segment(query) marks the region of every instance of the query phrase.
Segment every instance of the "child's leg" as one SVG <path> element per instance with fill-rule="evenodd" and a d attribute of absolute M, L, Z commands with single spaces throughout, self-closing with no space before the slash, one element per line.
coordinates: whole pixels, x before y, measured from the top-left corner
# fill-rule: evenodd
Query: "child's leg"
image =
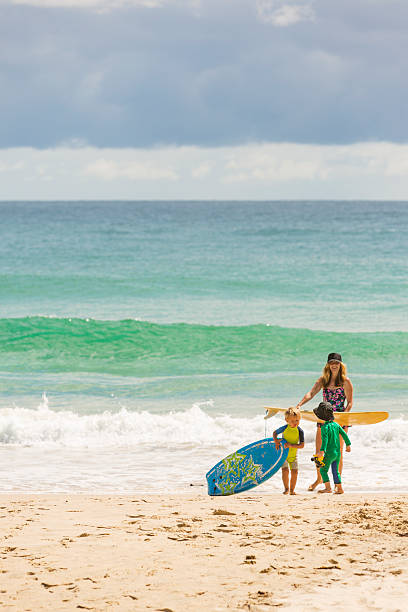
<path fill-rule="evenodd" d="M 291 470 L 290 479 L 290 493 L 291 495 L 295 495 L 295 489 L 297 481 L 298 473 L 298 469 L 293 469 Z"/>
<path fill-rule="evenodd" d="M 331 493 L 331 489 L 330 482 L 328 474 L 329 464 L 325 464 L 324 466 L 320 468 L 320 472 L 322 479 L 323 482 L 326 488 L 318 491 L 320 493 Z"/>
<path fill-rule="evenodd" d="M 331 467 L 332 472 L 335 485 L 335 493 L 338 494 L 342 494 L 344 493 L 341 482 L 341 475 L 339 471 L 339 466 L 340 458 L 338 457 L 332 462 Z"/>
<path fill-rule="evenodd" d="M 331 465 L 331 469 L 333 477 L 334 482 L 337 486 L 337 484 L 341 484 L 341 477 L 339 469 L 339 462 L 340 458 L 338 457 L 332 461 Z"/>
<path fill-rule="evenodd" d="M 295 494 L 294 490 L 296 485 L 298 473 L 298 464 L 297 457 L 295 457 L 293 461 L 289 463 L 290 471 L 290 493 L 291 495 L 295 495 Z"/>
<path fill-rule="evenodd" d="M 284 494 L 288 494 L 289 492 L 289 468 L 287 467 L 282 467 L 282 479 L 284 487 Z"/>

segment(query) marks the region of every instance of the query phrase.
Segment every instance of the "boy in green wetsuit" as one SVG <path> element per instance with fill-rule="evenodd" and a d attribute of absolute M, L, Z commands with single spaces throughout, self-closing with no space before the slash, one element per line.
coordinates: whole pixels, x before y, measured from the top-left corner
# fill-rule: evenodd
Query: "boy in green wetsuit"
<path fill-rule="evenodd" d="M 297 449 L 304 447 L 304 431 L 299 427 L 300 417 L 300 409 L 291 407 L 285 411 L 285 418 L 287 425 L 279 428 L 273 432 L 273 437 L 277 450 L 279 447 L 279 442 L 277 436 L 283 433 L 283 439 L 286 441 L 285 448 L 289 448 L 287 459 L 282 467 L 282 479 L 284 486 L 284 495 L 288 494 L 295 495 L 295 489 L 298 473 Z M 290 469 L 290 486 L 289 483 L 289 467 Z"/>
<path fill-rule="evenodd" d="M 324 458 L 324 466 L 320 468 L 320 472 L 325 488 L 318 493 L 331 493 L 330 481 L 328 475 L 328 471 L 331 466 L 335 487 L 335 493 L 340 494 L 344 493 L 341 482 L 341 476 L 338 468 L 341 455 L 339 434 L 345 440 L 347 453 L 351 451 L 351 443 L 344 429 L 334 421 L 333 406 L 327 402 L 322 402 L 313 411 L 318 418 L 325 421 L 321 428 L 321 433 L 322 441 L 320 451 L 316 454 L 320 458 Z"/>

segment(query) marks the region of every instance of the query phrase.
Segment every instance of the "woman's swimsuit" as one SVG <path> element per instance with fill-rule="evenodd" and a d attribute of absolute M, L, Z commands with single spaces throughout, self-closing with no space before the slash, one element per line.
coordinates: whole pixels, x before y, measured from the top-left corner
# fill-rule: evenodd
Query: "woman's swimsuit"
<path fill-rule="evenodd" d="M 342 387 L 338 387 L 334 389 L 327 388 L 323 388 L 323 400 L 329 402 L 332 406 L 334 411 L 345 412 L 345 406 L 344 406 L 346 398 L 344 388 Z"/>
<path fill-rule="evenodd" d="M 345 412 L 345 403 L 346 397 L 345 392 L 343 387 L 338 387 L 333 389 L 327 388 L 323 388 L 323 400 L 326 401 L 332 405 L 334 411 L 341 412 Z M 318 422 L 317 427 L 321 427 L 322 424 Z"/>

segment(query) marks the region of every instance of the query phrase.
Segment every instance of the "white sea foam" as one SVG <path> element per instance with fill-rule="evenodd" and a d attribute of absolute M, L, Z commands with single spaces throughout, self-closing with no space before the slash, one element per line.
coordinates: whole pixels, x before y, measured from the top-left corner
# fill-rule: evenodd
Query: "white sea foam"
<path fill-rule="evenodd" d="M 156 414 L 145 411 L 135 412 L 122 408 L 118 411 L 107 411 L 97 414 L 84 415 L 69 411 L 56 411 L 49 408 L 48 399 L 44 393 L 41 403 L 36 410 L 17 407 L 0 409 L 0 444 L 54 448 L 59 447 L 82 448 L 139 445 L 167 447 L 214 447 L 230 445 L 241 445 L 263 437 L 265 433 L 265 422 L 262 415 L 247 418 L 228 415 L 211 415 L 205 409 L 213 404 L 209 402 L 195 403 L 187 410 Z M 401 415 L 374 426 L 351 428 L 353 439 L 357 442 L 383 449 L 390 445 L 402 448 L 405 443 L 408 430 L 408 420 Z M 306 432 L 306 441 L 312 442 L 315 431 L 314 425 L 303 421 L 301 425 Z M 277 416 L 267 422 L 267 434 L 271 435 L 274 428 L 284 423 L 281 417 Z"/>
<path fill-rule="evenodd" d="M 176 411 L 163 414 L 154 414 L 146 411 L 132 412 L 122 408 L 116 412 L 106 411 L 99 414 L 80 415 L 71 411 L 55 411 L 49 408 L 47 397 L 45 395 L 37 410 L 16 407 L 0 409 L 0 444 L 49 448 L 63 447 L 78 448 L 84 447 L 89 448 L 144 445 L 158 447 L 170 447 L 223 446 L 228 443 L 240 444 L 243 438 L 263 437 L 263 416 L 251 418 L 236 418 L 228 415 L 212 417 L 204 410 L 208 402 L 196 403 L 187 411 Z"/>
<path fill-rule="evenodd" d="M 240 418 L 230 415 L 211 415 L 211 402 L 196 403 L 186 410 L 157 414 L 146 411 L 132 412 L 123 408 L 115 412 L 81 415 L 69 410 L 57 411 L 50 409 L 46 395 L 36 410 L 17 407 L 0 409 L 0 460 L 2 489 L 28 491 L 89 491 L 112 492 L 180 490 L 192 483 L 204 485 L 205 474 L 220 458 L 249 443 L 265 436 L 265 422 L 262 415 L 249 418 Z M 392 418 L 380 424 L 350 429 L 352 452 L 346 455 L 344 475 L 347 490 L 370 490 L 377 491 L 400 490 L 406 487 L 406 482 L 402 482 L 400 469 L 392 470 L 397 452 L 399 466 L 408 461 L 406 438 L 408 431 L 408 420 L 401 416 Z M 305 433 L 305 449 L 299 452 L 300 469 L 299 486 L 313 478 L 314 472 L 310 459 L 314 451 L 315 427 L 313 423 L 302 422 Z M 282 484 L 278 475 L 258 489 L 268 491 L 279 490 Z M 267 435 L 271 436 L 274 429 L 282 424 L 282 418 L 277 416 L 267 421 Z"/>

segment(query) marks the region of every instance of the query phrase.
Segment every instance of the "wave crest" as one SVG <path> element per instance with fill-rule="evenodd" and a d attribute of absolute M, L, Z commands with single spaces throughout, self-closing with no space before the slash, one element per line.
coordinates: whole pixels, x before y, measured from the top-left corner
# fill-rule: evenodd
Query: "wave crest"
<path fill-rule="evenodd" d="M 24 372 L 83 372 L 145 377 L 225 373 L 316 370 L 316 366 L 332 348 L 339 346 L 353 372 L 404 373 L 408 370 L 408 332 L 338 333 L 286 328 L 263 324 L 244 326 L 213 326 L 178 323 L 167 325 L 135 320 L 109 321 L 67 318 L 27 317 L 12 319 L 0 319 L 0 369 L 4 371 L 18 370 Z"/>

